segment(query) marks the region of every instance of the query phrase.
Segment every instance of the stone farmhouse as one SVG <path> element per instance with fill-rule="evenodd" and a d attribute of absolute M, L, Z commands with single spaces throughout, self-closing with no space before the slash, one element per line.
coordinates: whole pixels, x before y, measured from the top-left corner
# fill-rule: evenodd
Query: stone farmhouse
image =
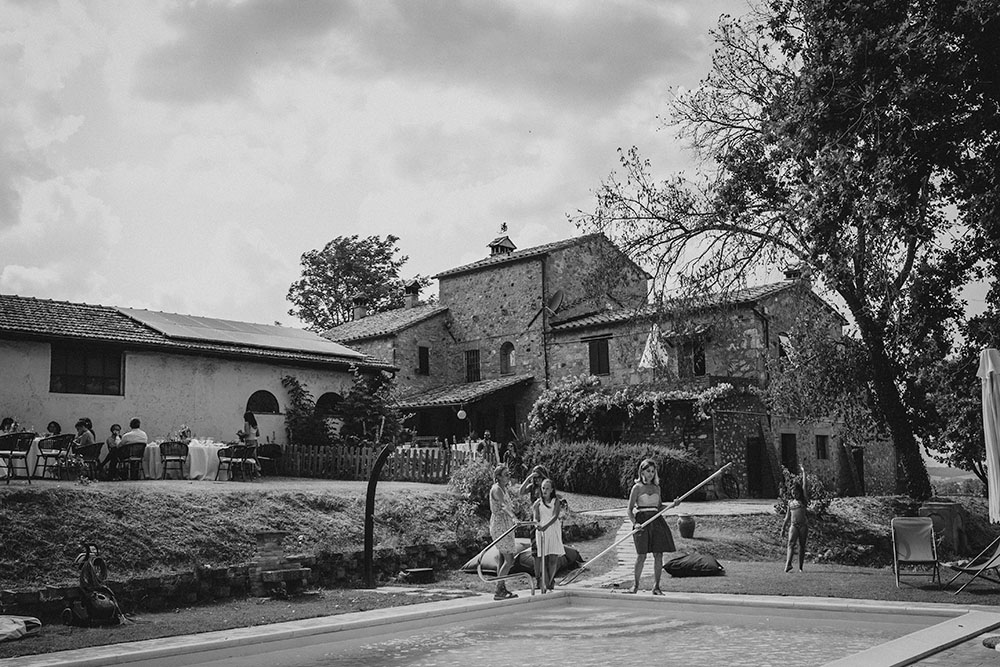
<path fill-rule="evenodd" d="M 288 398 L 281 379 L 290 374 L 318 393 L 318 406 L 333 408 L 353 384 L 352 367 L 364 372 L 395 371 L 394 367 L 303 330 L 150 311 L 0 295 L 0 416 L 13 416 L 24 426 L 42 432 L 50 420 L 58 421 L 66 433 L 80 417 L 90 417 L 100 440 L 106 437 L 113 422 L 127 427 L 130 418 L 139 417 L 149 437 L 163 437 L 186 425 L 198 436 L 234 441 L 245 411 L 255 412 L 263 441 L 286 443 L 284 413 Z"/>
<path fill-rule="evenodd" d="M 490 254 L 479 261 L 438 273 L 439 300 L 421 304 L 416 283 L 407 288 L 406 308 L 368 315 L 363 303 L 356 303 L 354 319 L 322 334 L 400 369 L 396 377 L 401 407 L 420 440 L 459 440 L 489 434 L 504 443 L 516 437 L 540 392 L 572 377 L 598 376 L 604 386 L 702 390 L 725 383 L 741 387 L 767 383 L 766 358 L 780 355 L 784 333 L 806 312 L 837 337 L 845 320 L 813 291 L 807 277 L 792 273 L 783 281 L 685 303 L 655 307 L 647 303 L 649 276 L 600 232 L 521 250 L 505 235 L 489 243 Z M 836 423 L 803 423 L 791 416 L 772 415 L 750 392 L 737 392 L 715 403 L 708 418 L 697 418 L 692 400 L 670 400 L 659 419 L 648 413 L 609 420 L 601 437 L 609 441 L 648 441 L 696 448 L 707 461 L 718 466 L 731 461 L 744 496 L 773 497 L 779 485 L 779 464 L 797 471 L 799 461 L 833 487 L 846 493 L 891 491 L 894 465 L 890 446 L 864 450 L 848 446 Z"/>

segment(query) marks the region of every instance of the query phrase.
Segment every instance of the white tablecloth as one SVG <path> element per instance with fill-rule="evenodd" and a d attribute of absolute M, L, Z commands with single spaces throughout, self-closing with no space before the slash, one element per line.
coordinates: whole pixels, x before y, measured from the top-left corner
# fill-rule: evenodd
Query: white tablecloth
<path fill-rule="evenodd" d="M 189 454 L 183 470 L 183 477 L 192 480 L 214 480 L 219 469 L 218 450 L 229 445 L 207 440 L 192 439 L 189 443 Z M 159 479 L 163 470 L 158 441 L 147 445 L 143 459 L 143 470 L 148 478 Z M 176 468 L 172 465 L 167 475 L 172 478 L 176 478 Z M 228 479 L 228 475 L 224 471 L 219 480 Z"/>

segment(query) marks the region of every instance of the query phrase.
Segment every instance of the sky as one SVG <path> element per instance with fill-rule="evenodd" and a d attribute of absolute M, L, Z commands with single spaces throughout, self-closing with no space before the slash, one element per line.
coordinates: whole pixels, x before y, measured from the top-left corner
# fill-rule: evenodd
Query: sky
<path fill-rule="evenodd" d="M 429 275 L 485 257 L 503 222 L 519 249 L 578 235 L 567 215 L 594 208 L 594 192 L 617 165 L 617 149 L 636 145 L 664 172 L 691 168 L 691 158 L 662 121 L 673 91 L 694 86 L 708 71 L 713 46 L 709 33 L 721 13 L 745 14 L 745 0 L 396 0 L 228 0 L 179 2 L 0 0 L 0 293 L 297 326 L 285 294 L 300 274 L 300 255 L 341 235 L 397 235 L 401 252 L 409 257 L 401 276 Z"/>

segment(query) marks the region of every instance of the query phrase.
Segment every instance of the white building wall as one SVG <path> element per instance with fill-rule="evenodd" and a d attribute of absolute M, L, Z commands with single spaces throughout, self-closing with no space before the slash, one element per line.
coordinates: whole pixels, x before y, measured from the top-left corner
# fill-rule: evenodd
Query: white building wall
<path fill-rule="evenodd" d="M 289 398 L 281 383 L 282 376 L 293 375 L 318 399 L 324 393 L 335 392 L 343 397 L 353 384 L 353 376 L 347 371 L 326 370 L 273 363 L 154 352 L 125 352 L 125 396 L 115 396 L 49 393 L 50 347 L 48 343 L 0 340 L 0 417 L 13 416 L 24 426 L 42 432 L 50 420 L 58 421 L 65 432 L 70 432 L 79 417 L 90 417 L 99 439 L 106 438 L 111 423 L 120 423 L 126 431 L 131 418 L 138 417 L 150 438 L 165 437 L 183 424 L 191 428 L 196 436 L 231 442 L 243 424 L 242 418 L 248 398 L 257 390 L 267 390 L 276 396 L 282 415 L 257 415 L 262 440 L 285 444 L 284 414 Z"/>

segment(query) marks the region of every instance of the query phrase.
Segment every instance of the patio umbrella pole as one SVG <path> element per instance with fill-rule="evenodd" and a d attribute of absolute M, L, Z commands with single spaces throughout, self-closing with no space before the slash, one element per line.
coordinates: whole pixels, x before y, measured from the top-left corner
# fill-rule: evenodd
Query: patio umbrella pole
<path fill-rule="evenodd" d="M 579 568 L 563 579 L 559 584 L 561 586 L 571 583 L 592 563 L 609 552 L 621 543 L 649 524 L 661 517 L 664 513 L 675 507 L 692 494 L 723 473 L 733 463 L 731 462 L 726 464 L 700 483 L 675 500 L 669 505 L 629 533 L 595 556 L 590 561 L 585 563 Z"/>
<path fill-rule="evenodd" d="M 373 561 L 374 525 L 374 510 L 376 486 L 383 466 L 396 447 L 396 443 L 392 442 L 385 445 L 374 462 L 369 477 L 366 498 L 364 537 L 364 568 L 365 584 L 367 588 L 376 588 Z"/>

